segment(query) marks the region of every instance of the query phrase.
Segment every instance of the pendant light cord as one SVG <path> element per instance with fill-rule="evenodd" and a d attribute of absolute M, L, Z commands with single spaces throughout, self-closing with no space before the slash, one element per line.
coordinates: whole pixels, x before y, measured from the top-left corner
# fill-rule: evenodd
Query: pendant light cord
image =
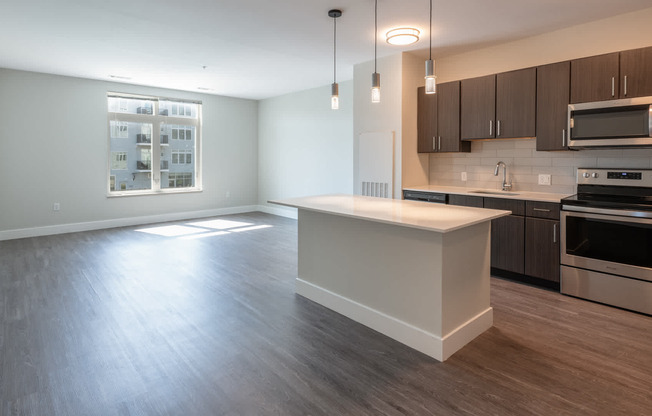
<path fill-rule="evenodd" d="M 374 48 L 374 73 L 378 72 L 377 71 L 377 8 L 378 0 L 375 0 L 375 19 Z"/>
<path fill-rule="evenodd" d="M 333 70 L 334 75 L 333 78 L 333 83 L 336 83 L 336 22 L 337 18 L 335 17 L 333 18 L 334 26 L 334 38 L 333 36 L 334 42 L 333 40 L 334 46 L 333 50 L 334 52 L 334 56 L 333 63 L 334 61 Z"/>
<path fill-rule="evenodd" d="M 430 0 L 430 17 L 429 36 L 429 50 L 430 48 L 429 56 L 429 60 L 432 60 L 432 0 Z"/>

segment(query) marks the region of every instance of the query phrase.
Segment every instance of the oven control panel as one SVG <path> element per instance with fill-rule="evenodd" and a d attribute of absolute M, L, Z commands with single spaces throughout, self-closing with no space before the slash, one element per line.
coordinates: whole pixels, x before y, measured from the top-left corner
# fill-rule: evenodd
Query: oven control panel
<path fill-rule="evenodd" d="M 607 174 L 607 178 L 610 179 L 635 180 L 641 180 L 642 178 L 642 172 L 617 171 L 608 171 Z"/>
<path fill-rule="evenodd" d="M 577 184 L 586 185 L 604 185 L 627 186 L 652 187 L 652 169 L 642 169 L 638 170 L 634 169 L 591 168 L 578 168 L 577 173 Z"/>

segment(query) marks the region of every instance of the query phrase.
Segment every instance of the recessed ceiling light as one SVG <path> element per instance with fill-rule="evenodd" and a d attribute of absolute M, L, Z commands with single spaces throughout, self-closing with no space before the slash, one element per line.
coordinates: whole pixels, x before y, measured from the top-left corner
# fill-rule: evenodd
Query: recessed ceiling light
<path fill-rule="evenodd" d="M 420 32 L 418 29 L 412 28 L 397 28 L 391 30 L 386 33 L 386 39 L 387 43 L 394 45 L 407 45 L 412 44 L 418 41 Z"/>

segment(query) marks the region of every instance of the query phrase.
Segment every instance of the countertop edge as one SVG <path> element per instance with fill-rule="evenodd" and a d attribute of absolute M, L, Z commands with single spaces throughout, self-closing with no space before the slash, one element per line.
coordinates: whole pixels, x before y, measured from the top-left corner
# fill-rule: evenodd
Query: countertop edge
<path fill-rule="evenodd" d="M 461 189 L 463 188 L 444 185 L 439 186 L 435 185 L 431 185 L 427 186 L 421 186 L 405 187 L 401 189 L 404 191 L 415 191 L 433 193 L 440 193 L 493 198 L 510 199 L 541 202 L 560 203 L 562 199 L 573 194 L 558 194 L 552 193 L 548 194 L 531 191 L 521 191 L 518 195 L 502 194 L 497 194 L 498 190 L 487 189 L 490 193 L 469 192 L 471 191 L 482 190 L 482 189 L 471 188 L 467 190 Z"/>
<path fill-rule="evenodd" d="M 322 213 L 350 218 L 359 219 L 385 224 L 417 229 L 428 231 L 441 233 L 443 234 L 469 227 L 501 217 L 510 215 L 512 211 L 468 207 L 455 206 L 456 209 L 473 210 L 481 210 L 483 217 L 478 219 L 470 221 L 458 226 L 449 227 L 444 229 L 430 226 L 424 226 L 407 222 L 394 221 L 371 216 L 359 215 L 343 212 L 334 211 L 329 209 L 308 206 L 281 200 L 268 200 L 267 202 L 272 204 Z M 426 204 L 431 207 L 433 205 L 427 202 L 411 201 L 405 201 L 397 199 L 390 200 L 405 203 Z M 443 207 L 450 207 L 447 204 Z"/>

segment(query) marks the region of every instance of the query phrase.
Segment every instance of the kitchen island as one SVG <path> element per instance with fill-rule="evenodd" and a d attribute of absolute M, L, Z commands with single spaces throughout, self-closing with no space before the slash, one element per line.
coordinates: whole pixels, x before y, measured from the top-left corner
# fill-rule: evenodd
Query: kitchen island
<path fill-rule="evenodd" d="M 298 274 L 295 292 L 441 361 L 445 359 L 493 325 L 493 313 L 490 303 L 490 220 L 508 215 L 510 211 L 492 210 L 350 195 L 322 195 L 269 202 L 298 209 Z"/>

